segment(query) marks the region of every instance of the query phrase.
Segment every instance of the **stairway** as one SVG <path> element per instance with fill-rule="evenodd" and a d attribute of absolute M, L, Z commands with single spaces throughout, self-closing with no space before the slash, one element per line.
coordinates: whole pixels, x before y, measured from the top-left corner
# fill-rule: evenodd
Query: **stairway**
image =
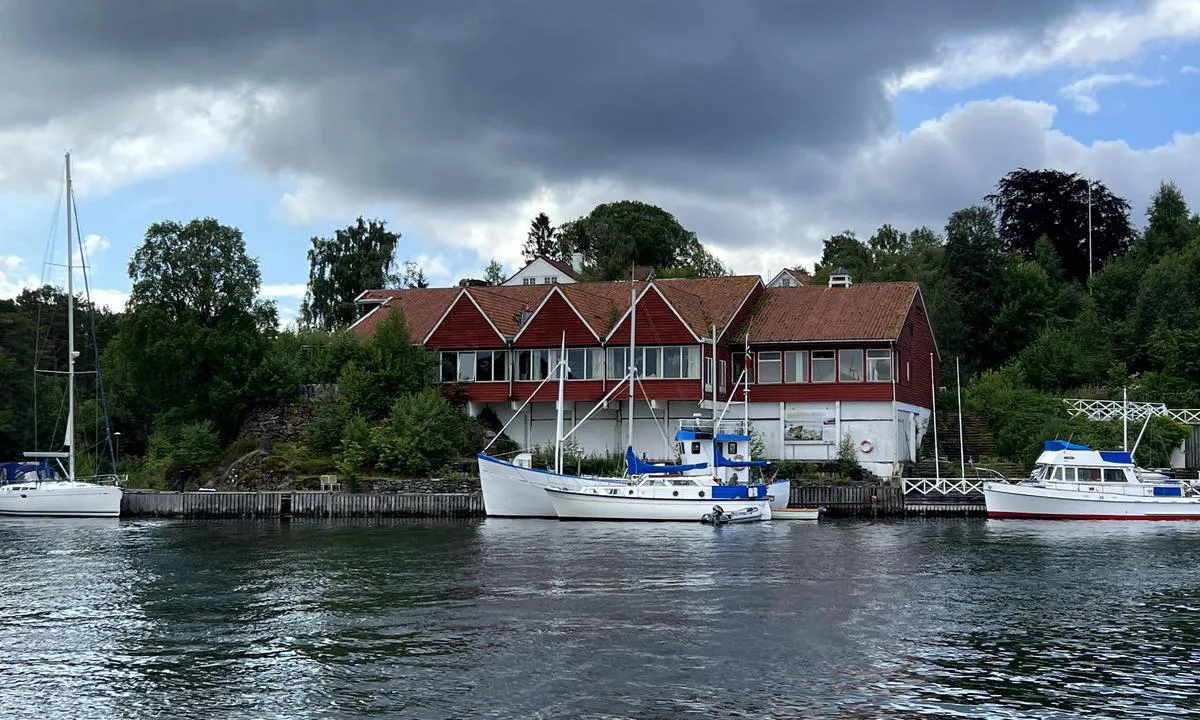
<path fill-rule="evenodd" d="M 997 451 L 994 436 L 984 417 L 978 413 L 967 411 L 963 413 L 963 449 L 967 464 L 966 473 L 968 477 L 975 477 L 972 465 L 981 464 L 1008 477 L 1022 477 L 1028 474 L 1029 468 L 1020 463 L 996 462 Z M 960 475 L 960 449 L 957 412 L 938 413 L 938 447 L 940 458 L 940 475 L 944 477 Z M 905 471 L 905 477 L 935 477 L 939 473 L 934 461 L 934 434 L 930 429 L 925 434 L 918 453 L 918 462 L 909 464 Z M 985 463 L 981 463 L 981 458 L 991 458 Z"/>

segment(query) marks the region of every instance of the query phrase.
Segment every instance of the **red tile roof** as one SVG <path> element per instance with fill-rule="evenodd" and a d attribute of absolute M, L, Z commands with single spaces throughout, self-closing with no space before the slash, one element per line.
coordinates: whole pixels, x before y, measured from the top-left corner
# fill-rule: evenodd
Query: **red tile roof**
<path fill-rule="evenodd" d="M 808 286 L 764 289 L 754 301 L 745 320 L 730 329 L 729 338 L 740 338 L 749 330 L 752 343 L 849 340 L 896 340 L 919 288 L 915 282 L 860 283 L 847 287 Z M 511 337 L 519 332 L 518 317 L 524 308 L 534 312 L 556 286 L 602 339 L 628 311 L 631 291 L 629 282 L 590 282 L 552 285 L 473 287 L 465 289 L 501 333 Z M 654 280 L 653 284 L 698 337 L 710 337 L 714 324 L 719 334 L 735 316 L 744 300 L 761 280 L 758 276 L 732 276 L 712 278 Z M 420 341 L 429 334 L 463 289 L 459 288 L 433 288 L 425 289 L 377 290 L 366 293 L 360 301 L 385 299 L 387 303 L 357 324 L 354 329 L 367 337 L 395 307 L 403 310 L 413 339 Z M 640 296 L 648 283 L 636 282 L 635 289 Z"/>
<path fill-rule="evenodd" d="M 472 287 L 467 291 L 478 304 L 484 313 L 502 334 L 513 337 L 519 330 L 518 317 L 524 309 L 536 310 L 554 285 L 516 285 L 512 286 Z"/>
<path fill-rule="evenodd" d="M 384 304 L 376 308 L 354 326 L 354 330 L 363 336 L 368 337 L 373 335 L 380 322 L 397 308 L 403 312 L 410 336 L 415 342 L 421 342 L 428 334 L 460 292 L 461 288 L 403 289 L 373 290 L 364 295 L 363 300 L 383 300 Z"/>
<path fill-rule="evenodd" d="M 766 289 L 758 299 L 753 310 L 735 333 L 739 338 L 748 332 L 752 343 L 853 340 L 894 340 L 898 337 L 918 290 L 917 282 L 888 282 L 855 284 L 848 287 L 808 286 Z"/>

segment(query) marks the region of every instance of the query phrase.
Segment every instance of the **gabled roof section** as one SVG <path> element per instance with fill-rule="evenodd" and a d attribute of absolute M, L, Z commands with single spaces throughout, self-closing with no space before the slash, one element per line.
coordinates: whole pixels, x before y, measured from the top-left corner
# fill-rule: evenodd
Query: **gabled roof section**
<path fill-rule="evenodd" d="M 627 282 L 593 282 L 564 285 L 558 288 L 579 313 L 584 320 L 600 338 L 606 338 L 620 321 L 630 306 L 631 294 L 631 285 Z M 646 283 L 635 283 L 632 290 L 639 293 L 645 289 Z"/>
<path fill-rule="evenodd" d="M 370 298 L 377 306 L 351 326 L 354 331 L 365 337 L 373 336 L 379 324 L 392 312 L 397 309 L 403 312 L 409 333 L 415 342 L 419 342 L 431 332 L 434 326 L 448 310 L 461 290 L 457 288 L 415 288 L 411 289 L 371 290 L 360 295 L 361 300 Z"/>
<path fill-rule="evenodd" d="M 728 325 L 734 318 L 744 302 L 755 287 L 761 284 L 761 277 L 755 275 L 685 279 L 669 279 L 657 280 L 654 284 L 661 289 L 664 297 L 676 310 L 695 335 L 701 338 L 711 338 L 713 325 L 720 336 L 724 335 Z"/>
<path fill-rule="evenodd" d="M 561 289 L 563 287 L 570 287 L 575 284 L 566 285 L 552 285 L 550 290 L 532 313 L 526 319 L 524 323 L 513 338 L 514 343 L 532 326 L 536 319 L 552 298 L 559 298 L 573 311 L 575 315 L 597 342 L 599 341 L 599 335 L 594 328 L 583 316 Z"/>
<path fill-rule="evenodd" d="M 464 289 L 473 299 L 484 314 L 502 335 L 510 338 L 515 336 L 521 329 L 520 318 L 524 310 L 532 311 L 541 305 L 545 298 L 555 286 L 551 285 L 516 285 L 503 287 L 473 287 Z"/>
<path fill-rule="evenodd" d="M 469 288 L 456 289 L 458 294 L 437 319 L 426 335 L 422 336 L 421 344 L 426 344 L 442 325 L 446 319 L 460 302 L 465 300 L 475 307 L 486 323 L 496 333 L 498 340 L 504 341 L 504 336 L 493 320 L 472 295 Z"/>
<path fill-rule="evenodd" d="M 766 288 L 737 332 L 738 337 L 748 332 L 752 343 L 811 341 L 869 340 L 888 341 L 898 339 L 910 310 L 920 290 L 916 282 L 860 283 L 848 287 L 807 286 L 784 288 Z"/>

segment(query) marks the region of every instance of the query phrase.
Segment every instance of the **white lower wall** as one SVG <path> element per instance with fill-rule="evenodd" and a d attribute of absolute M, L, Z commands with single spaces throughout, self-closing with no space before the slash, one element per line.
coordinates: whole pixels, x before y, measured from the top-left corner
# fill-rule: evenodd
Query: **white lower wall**
<path fill-rule="evenodd" d="M 823 461 L 837 458 L 841 439 L 847 436 L 861 465 L 884 478 L 893 474 L 898 462 L 913 461 L 928 426 L 930 413 L 926 408 L 900 403 L 868 401 L 750 403 L 749 414 L 753 430 L 763 441 L 766 459 Z M 674 434 L 679 421 L 697 413 L 706 418 L 712 414 L 692 401 L 657 402 L 653 409 L 641 400 L 635 404 L 633 449 L 653 461 L 674 460 Z M 611 401 L 606 408 L 598 410 L 571 437 L 586 455 L 623 453 L 628 443 L 627 401 Z M 507 403 L 490 405 L 503 424 L 513 420 L 505 432 L 522 447 L 553 447 L 556 419 L 554 403 L 530 403 L 514 421 L 514 407 Z M 566 402 L 564 432 L 570 431 L 595 406 L 592 402 Z M 731 407 L 725 420 L 740 420 L 746 411 L 740 406 Z M 481 408 L 472 404 L 472 413 Z"/>

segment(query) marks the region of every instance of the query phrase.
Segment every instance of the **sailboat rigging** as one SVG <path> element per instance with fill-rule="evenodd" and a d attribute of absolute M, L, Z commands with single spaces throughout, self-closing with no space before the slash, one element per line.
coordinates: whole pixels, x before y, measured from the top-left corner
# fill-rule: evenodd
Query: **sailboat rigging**
<path fill-rule="evenodd" d="M 0 486 L 0 515 L 91 517 L 119 517 L 122 493 L 116 475 L 83 479 L 77 475 L 76 416 L 76 361 L 80 354 L 75 348 L 74 242 L 74 201 L 69 152 L 65 157 L 65 173 L 67 268 L 67 418 L 63 444 L 67 450 L 50 452 L 30 451 L 24 453 L 25 458 L 41 461 L 35 466 L 18 466 L 17 477 Z M 54 460 L 62 474 L 50 468 L 49 460 Z M 67 461 L 65 469 L 61 460 Z"/>

